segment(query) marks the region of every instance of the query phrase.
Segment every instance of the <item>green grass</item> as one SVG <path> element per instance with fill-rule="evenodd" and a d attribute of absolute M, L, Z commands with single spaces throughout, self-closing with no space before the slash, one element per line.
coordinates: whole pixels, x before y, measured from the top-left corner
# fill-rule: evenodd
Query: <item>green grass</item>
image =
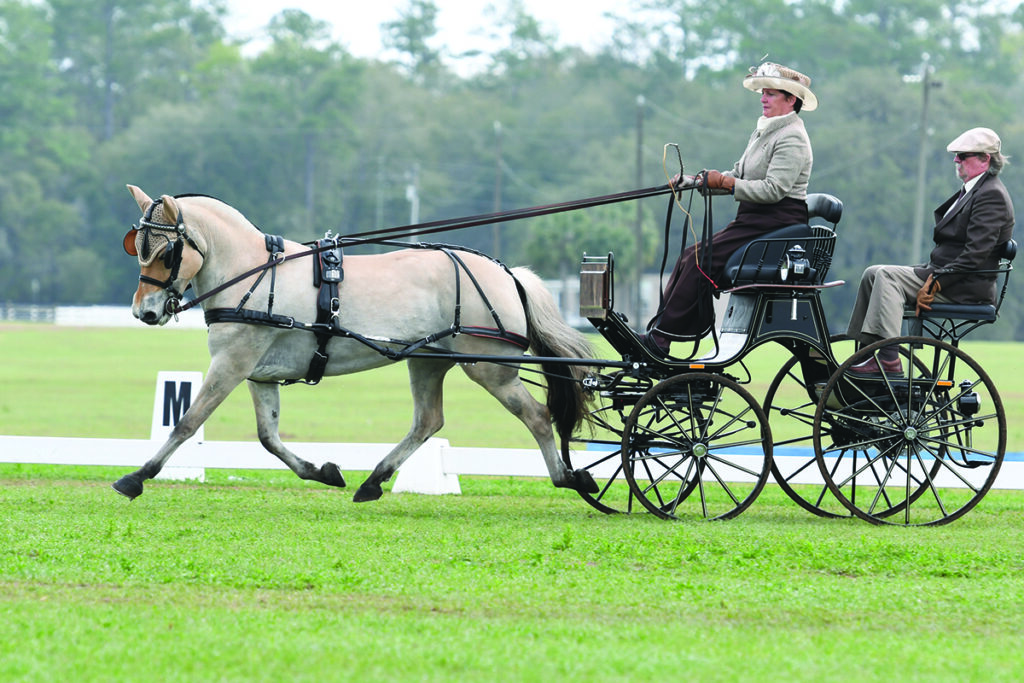
<path fill-rule="evenodd" d="M 149 438 L 156 373 L 162 370 L 207 371 L 206 331 L 144 327 L 119 329 L 71 328 L 42 325 L 0 324 L 0 434 L 116 438 Z M 283 388 L 281 429 L 284 440 L 332 442 L 397 442 L 407 431 L 413 412 L 404 363 L 340 378 L 328 378 L 315 388 L 301 385 Z M 445 386 L 446 425 L 439 435 L 456 446 L 531 448 L 535 445 L 526 428 L 458 370 L 451 371 Z M 1024 366 L 1010 361 L 1024 353 L 1024 344 L 968 343 L 963 347 L 993 376 L 1008 416 L 1008 452 L 1024 451 L 1024 421 L 1013 417 L 1024 414 Z M 250 397 L 244 386 L 238 387 L 204 426 L 207 440 L 254 440 L 256 436 Z M 785 350 L 773 344 L 756 349 L 747 360 L 753 380 L 748 387 L 757 400 L 763 398 L 772 379 L 787 356 Z M 599 358 L 615 358 L 601 339 L 595 338 Z"/>
<path fill-rule="evenodd" d="M 351 493 L 300 481 L 288 471 L 209 470 L 206 484 L 154 481 L 130 504 L 108 487 L 128 469 L 0 464 L 0 681 L 102 680 L 219 681 L 261 680 L 586 681 L 666 680 L 921 681 L 1017 681 L 1024 669 L 1024 492 L 994 490 L 966 517 L 941 528 L 875 527 L 853 519 L 825 520 L 805 513 L 771 483 L 744 515 L 723 523 L 666 523 L 646 514 L 605 516 L 544 480 L 460 477 L 462 496 L 389 494 L 370 504 L 352 504 Z M 101 330 L 0 324 L 0 434 L 147 438 L 157 370 L 206 370 L 204 332 L 168 329 Z M 390 441 L 406 432 L 411 408 L 403 367 L 395 367 L 283 390 L 283 433 L 299 441 Z M 525 429 L 455 371 L 447 386 L 448 423 L 443 433 L 457 446 L 532 446 Z M 976 344 L 967 348 L 995 378 L 1010 417 L 1010 450 L 1021 450 L 1019 370 L 1014 344 Z M 248 393 L 236 391 L 205 427 L 207 439 L 254 439 Z M 784 355 L 769 347 L 751 355 L 752 394 L 762 396 Z"/>
<path fill-rule="evenodd" d="M 157 482 L 130 505 L 108 489 L 115 469 L 1 465 L 0 475 L 0 680 L 526 680 L 792 680 L 797 681 L 1018 680 L 1024 669 L 1024 495 L 993 490 L 972 514 L 947 527 L 905 529 L 815 518 L 799 509 L 770 484 L 753 508 L 730 522 L 685 524 L 661 522 L 650 515 L 606 516 L 592 513 L 576 496 L 541 481 L 464 477 L 462 496 L 387 495 L 375 504 L 353 505 L 347 493 L 301 482 L 287 472 L 218 471 L 203 485 Z"/>

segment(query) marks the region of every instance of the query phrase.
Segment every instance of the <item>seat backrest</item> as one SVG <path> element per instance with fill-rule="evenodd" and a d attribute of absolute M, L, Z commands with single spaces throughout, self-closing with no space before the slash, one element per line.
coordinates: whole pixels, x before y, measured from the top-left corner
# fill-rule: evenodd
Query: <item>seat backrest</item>
<path fill-rule="evenodd" d="M 807 248 L 812 237 L 812 228 L 805 224 L 798 224 L 767 233 L 734 252 L 727 261 L 724 270 L 724 282 L 718 283 L 727 288 L 752 284 L 770 284 L 779 282 L 779 267 L 787 251 L 797 244 Z"/>
<path fill-rule="evenodd" d="M 824 193 L 813 193 L 808 195 L 806 200 L 809 214 L 809 218 L 819 217 L 833 224 L 833 226 L 837 225 L 842 216 L 843 210 L 843 204 L 839 199 L 832 195 Z"/>
<path fill-rule="evenodd" d="M 1000 252 L 1000 258 L 1007 262 L 1011 262 L 1015 259 L 1017 252 L 1017 244 L 1015 240 L 1011 239 L 1002 245 Z"/>
<path fill-rule="evenodd" d="M 793 225 L 766 234 L 742 247 L 732 254 L 725 265 L 721 285 L 727 288 L 752 284 L 770 284 L 779 282 L 779 266 L 788 250 L 798 244 L 805 249 L 813 271 L 808 278 L 808 282 L 821 282 L 830 267 L 835 238 L 834 230 L 824 227 L 805 225 Z M 823 193 L 811 193 L 807 197 L 809 220 L 820 217 L 835 227 L 842 217 L 843 203 L 833 195 Z"/>

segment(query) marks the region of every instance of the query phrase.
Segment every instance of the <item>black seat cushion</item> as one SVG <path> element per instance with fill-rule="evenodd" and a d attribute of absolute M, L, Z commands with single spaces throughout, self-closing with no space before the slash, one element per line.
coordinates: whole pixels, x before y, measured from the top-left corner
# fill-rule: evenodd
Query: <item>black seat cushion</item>
<path fill-rule="evenodd" d="M 797 244 L 807 248 L 807 240 L 813 235 L 810 226 L 805 224 L 799 224 L 780 229 L 766 234 L 742 247 L 732 254 L 726 263 L 720 285 L 727 288 L 751 284 L 770 284 L 779 282 L 778 270 L 786 251 Z"/>
<path fill-rule="evenodd" d="M 930 311 L 922 310 L 920 316 L 927 318 L 941 318 L 961 320 L 995 321 L 997 312 L 996 306 L 992 304 L 948 304 L 932 303 Z M 908 309 L 907 315 L 912 317 L 915 313 L 914 309 Z"/>

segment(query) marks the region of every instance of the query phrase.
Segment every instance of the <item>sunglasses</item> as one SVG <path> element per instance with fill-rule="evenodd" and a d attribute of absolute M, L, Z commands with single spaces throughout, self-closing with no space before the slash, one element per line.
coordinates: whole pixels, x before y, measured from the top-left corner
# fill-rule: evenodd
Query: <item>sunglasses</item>
<path fill-rule="evenodd" d="M 954 160 L 957 162 L 962 162 L 969 158 L 974 157 L 984 157 L 989 155 L 984 153 L 966 152 L 958 152 L 954 154 Z"/>

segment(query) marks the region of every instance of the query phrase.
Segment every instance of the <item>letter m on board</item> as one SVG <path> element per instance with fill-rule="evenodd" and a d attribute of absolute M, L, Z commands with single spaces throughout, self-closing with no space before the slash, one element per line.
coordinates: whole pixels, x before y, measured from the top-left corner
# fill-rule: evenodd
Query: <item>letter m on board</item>
<path fill-rule="evenodd" d="M 176 426 L 182 415 L 190 408 L 191 390 L 192 382 L 183 382 L 165 381 L 164 386 L 163 421 L 163 426 Z"/>

